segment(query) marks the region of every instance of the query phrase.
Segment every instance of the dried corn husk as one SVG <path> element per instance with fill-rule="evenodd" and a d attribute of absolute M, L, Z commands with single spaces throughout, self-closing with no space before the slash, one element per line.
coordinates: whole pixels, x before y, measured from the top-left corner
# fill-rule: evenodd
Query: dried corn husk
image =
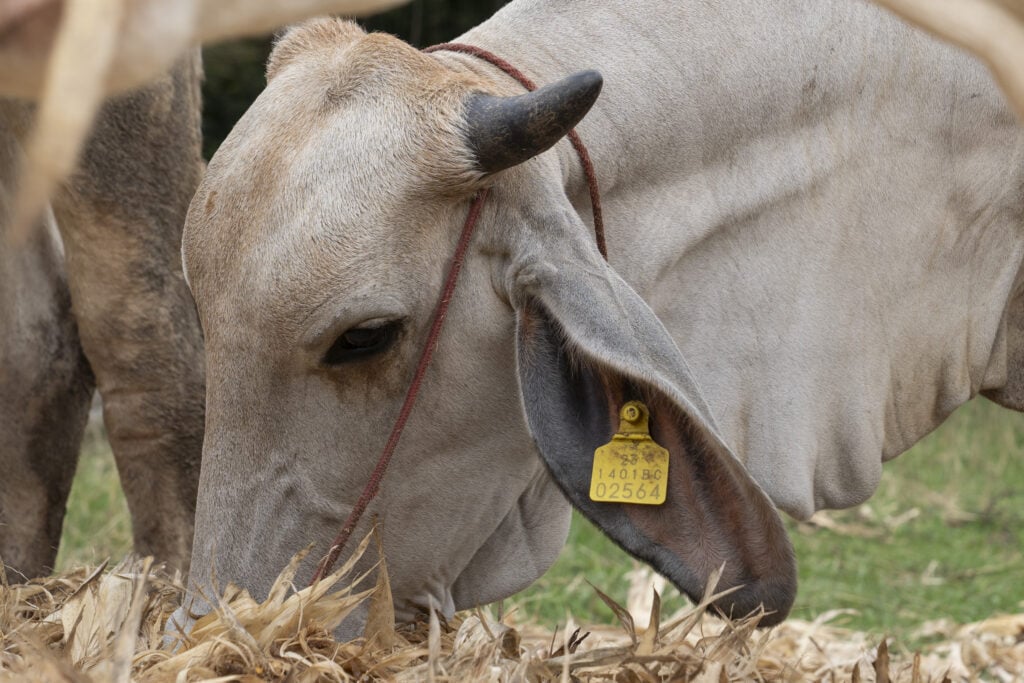
<path fill-rule="evenodd" d="M 188 640 L 174 651 L 163 644 L 163 625 L 182 595 L 181 581 L 152 571 L 147 561 L 131 558 L 108 570 L 78 569 L 24 584 L 0 586 L 0 681 L 465 681 L 774 681 L 917 681 L 1020 680 L 1024 675 L 1024 615 L 1001 615 L 975 624 L 928 623 L 921 632 L 944 640 L 918 653 L 904 653 L 895 635 L 883 641 L 832 624 L 844 611 L 829 612 L 810 622 L 792 619 L 769 631 L 757 631 L 753 620 L 728 622 L 703 614 L 715 594 L 713 584 L 700 604 L 662 619 L 658 596 L 644 602 L 645 626 L 608 596 L 602 597 L 620 618 L 620 625 L 579 629 L 572 623 L 556 635 L 536 625 L 515 623 L 513 615 L 498 621 L 485 610 L 475 610 L 446 623 L 435 614 L 423 625 L 395 628 L 385 572 L 378 572 L 377 585 L 369 590 L 353 590 L 352 563 L 314 587 L 297 590 L 291 585 L 300 557 L 284 570 L 265 601 L 255 601 L 246 591 L 228 586 L 216 602 L 220 608 L 198 621 Z M 370 614 L 367 638 L 337 643 L 330 631 L 365 600 Z"/>

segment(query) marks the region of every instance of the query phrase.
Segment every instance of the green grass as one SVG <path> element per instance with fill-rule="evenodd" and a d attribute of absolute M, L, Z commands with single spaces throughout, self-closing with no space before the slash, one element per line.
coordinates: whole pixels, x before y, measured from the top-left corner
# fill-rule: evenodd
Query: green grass
<path fill-rule="evenodd" d="M 793 614 L 806 619 L 830 607 L 853 608 L 861 614 L 849 621 L 857 627 L 878 632 L 896 632 L 940 616 L 964 623 L 999 613 L 1019 613 L 1024 606 L 1024 417 L 981 401 L 967 404 L 938 430 L 901 457 L 886 465 L 880 489 L 869 502 L 854 510 L 831 514 L 829 518 L 852 527 L 844 534 L 792 524 L 794 545 L 801 563 L 801 593 Z"/>
<path fill-rule="evenodd" d="M 132 544 L 130 522 L 126 502 L 118 478 L 113 458 L 103 431 L 90 425 L 85 437 L 78 467 L 69 500 L 57 563 L 58 570 L 89 564 L 96 564 L 108 558 L 116 561 L 129 552 Z"/>
<path fill-rule="evenodd" d="M 855 609 L 856 614 L 841 617 L 837 623 L 879 634 L 898 634 L 903 644 L 919 644 L 910 632 L 924 622 L 945 617 L 961 623 L 1024 609 L 1024 417 L 981 400 L 969 403 L 911 451 L 885 466 L 881 488 L 869 502 L 854 510 L 828 513 L 829 527 L 787 522 L 798 556 L 801 585 L 793 615 L 807 620 L 834 609 Z M 624 605 L 629 582 L 625 574 L 638 565 L 587 522 L 577 516 L 573 523 L 570 540 L 555 566 L 532 587 L 506 603 L 550 626 L 564 621 L 568 610 L 580 622 L 611 622 L 615 619 L 586 582 L 590 581 Z M 130 548 L 130 531 L 123 497 L 117 484 L 113 462 L 101 435 L 92 434 L 86 444 L 72 495 L 58 566 L 67 567 L 121 556 Z M 670 611 L 686 603 L 672 587 L 668 587 L 664 609 Z"/>

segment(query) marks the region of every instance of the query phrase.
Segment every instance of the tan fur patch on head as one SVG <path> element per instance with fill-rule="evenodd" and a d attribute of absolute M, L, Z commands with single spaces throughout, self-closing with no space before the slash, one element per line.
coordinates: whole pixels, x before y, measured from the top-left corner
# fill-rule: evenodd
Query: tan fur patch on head
<path fill-rule="evenodd" d="M 420 51 L 391 35 L 383 33 L 367 33 L 355 23 L 337 18 L 318 18 L 295 26 L 278 40 L 268 62 L 268 86 L 268 90 L 288 94 L 274 95 L 292 103 L 278 121 L 286 131 L 296 131 L 299 107 L 305 107 L 316 118 L 305 124 L 305 130 L 313 130 L 323 125 L 342 108 L 355 105 L 362 98 L 376 106 L 383 116 L 405 117 L 402 126 L 406 133 L 398 144 L 397 158 L 416 157 L 406 170 L 409 180 L 420 179 L 430 194 L 472 194 L 484 178 L 476 167 L 470 150 L 465 146 L 461 129 L 462 103 L 467 93 L 492 87 L 474 72 L 453 70 L 442 61 Z M 270 127 L 269 118 L 264 117 L 263 126 Z M 375 115 L 371 125 L 377 125 L 380 117 Z"/>
<path fill-rule="evenodd" d="M 354 22 L 331 18 L 321 17 L 298 24 L 291 28 L 276 41 L 268 62 L 266 75 L 268 82 L 286 65 L 299 55 L 319 49 L 334 48 L 352 43 L 364 37 L 366 33 Z"/>

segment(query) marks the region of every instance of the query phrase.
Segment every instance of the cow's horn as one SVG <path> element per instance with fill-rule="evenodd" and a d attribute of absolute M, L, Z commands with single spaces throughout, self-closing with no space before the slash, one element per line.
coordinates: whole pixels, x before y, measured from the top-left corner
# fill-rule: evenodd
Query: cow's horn
<path fill-rule="evenodd" d="M 467 141 L 475 156 L 479 169 L 486 173 L 493 173 L 521 163 L 543 152 L 552 146 L 578 123 L 594 104 L 602 86 L 603 78 L 597 71 L 589 70 L 575 73 L 557 82 L 522 95 L 502 97 L 479 93 L 471 95 L 467 100 L 465 119 Z"/>

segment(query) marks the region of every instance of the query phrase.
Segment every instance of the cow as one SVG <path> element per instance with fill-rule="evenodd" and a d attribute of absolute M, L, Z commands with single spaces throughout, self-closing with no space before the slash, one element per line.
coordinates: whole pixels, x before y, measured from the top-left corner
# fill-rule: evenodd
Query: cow
<path fill-rule="evenodd" d="M 104 420 L 132 518 L 133 540 L 137 552 L 154 555 L 177 569 L 188 567 L 204 418 L 204 377 L 201 335 L 192 300 L 180 270 L 180 238 L 185 214 L 202 172 L 200 120 L 199 58 L 197 53 L 179 62 L 166 76 L 145 87 L 106 101 L 75 172 L 56 192 L 43 219 L 25 241 L 0 245 L 0 425 L 0 557 L 13 578 L 45 575 L 54 566 L 64 514 L 94 387 L 102 395 Z M 32 123 L 33 107 L 22 100 L 0 98 L 0 230 L 9 231 L 17 173 Z"/>
<path fill-rule="evenodd" d="M 362 12 L 397 4 L 394 0 L 313 0 L 291 3 L 91 0 L 0 0 L 0 400 L 0 559 L 13 576 L 39 576 L 52 569 L 91 397 L 95 386 L 103 398 L 104 419 L 132 518 L 134 548 L 181 570 L 188 568 L 203 429 L 204 371 L 200 328 L 180 267 L 180 240 L 186 209 L 201 176 L 199 58 L 192 43 L 262 30 L 324 10 Z"/>
<path fill-rule="evenodd" d="M 620 545 L 697 599 L 721 566 L 719 611 L 736 617 L 763 608 L 762 626 L 783 620 L 795 599 L 795 560 L 778 511 L 806 520 L 818 509 L 857 506 L 875 491 L 883 467 L 979 392 L 1012 409 L 1024 408 L 1024 338 L 1021 333 L 1023 133 L 982 64 L 865 2 L 850 0 L 737 0 L 727 3 L 602 0 L 586 3 L 517 0 L 456 41 L 492 51 L 544 86 L 533 94 L 488 61 L 446 49 L 425 54 L 393 38 L 327 18 L 295 27 L 277 43 L 268 64 L 268 85 L 215 154 L 189 210 L 182 257 L 206 339 L 207 414 L 191 571 L 192 591 L 176 620 L 205 611 L 215 576 L 261 594 L 294 552 L 315 543 L 297 577 L 308 580 L 369 479 L 409 384 L 471 197 L 489 191 L 415 409 L 377 495 L 354 535 L 380 529 L 398 619 L 413 619 L 428 605 L 449 612 L 509 596 L 542 575 L 563 545 L 573 505 Z M 653 438 L 670 451 L 667 500 L 660 507 L 594 501 L 589 496 L 594 452 L 619 429 L 618 413 L 631 398 L 647 405 Z M 585 173 L 567 140 L 547 147 L 585 114 L 577 129 L 596 168 L 607 231 L 608 262 L 597 251 Z M 359 633 L 358 614 L 338 634 Z"/>

